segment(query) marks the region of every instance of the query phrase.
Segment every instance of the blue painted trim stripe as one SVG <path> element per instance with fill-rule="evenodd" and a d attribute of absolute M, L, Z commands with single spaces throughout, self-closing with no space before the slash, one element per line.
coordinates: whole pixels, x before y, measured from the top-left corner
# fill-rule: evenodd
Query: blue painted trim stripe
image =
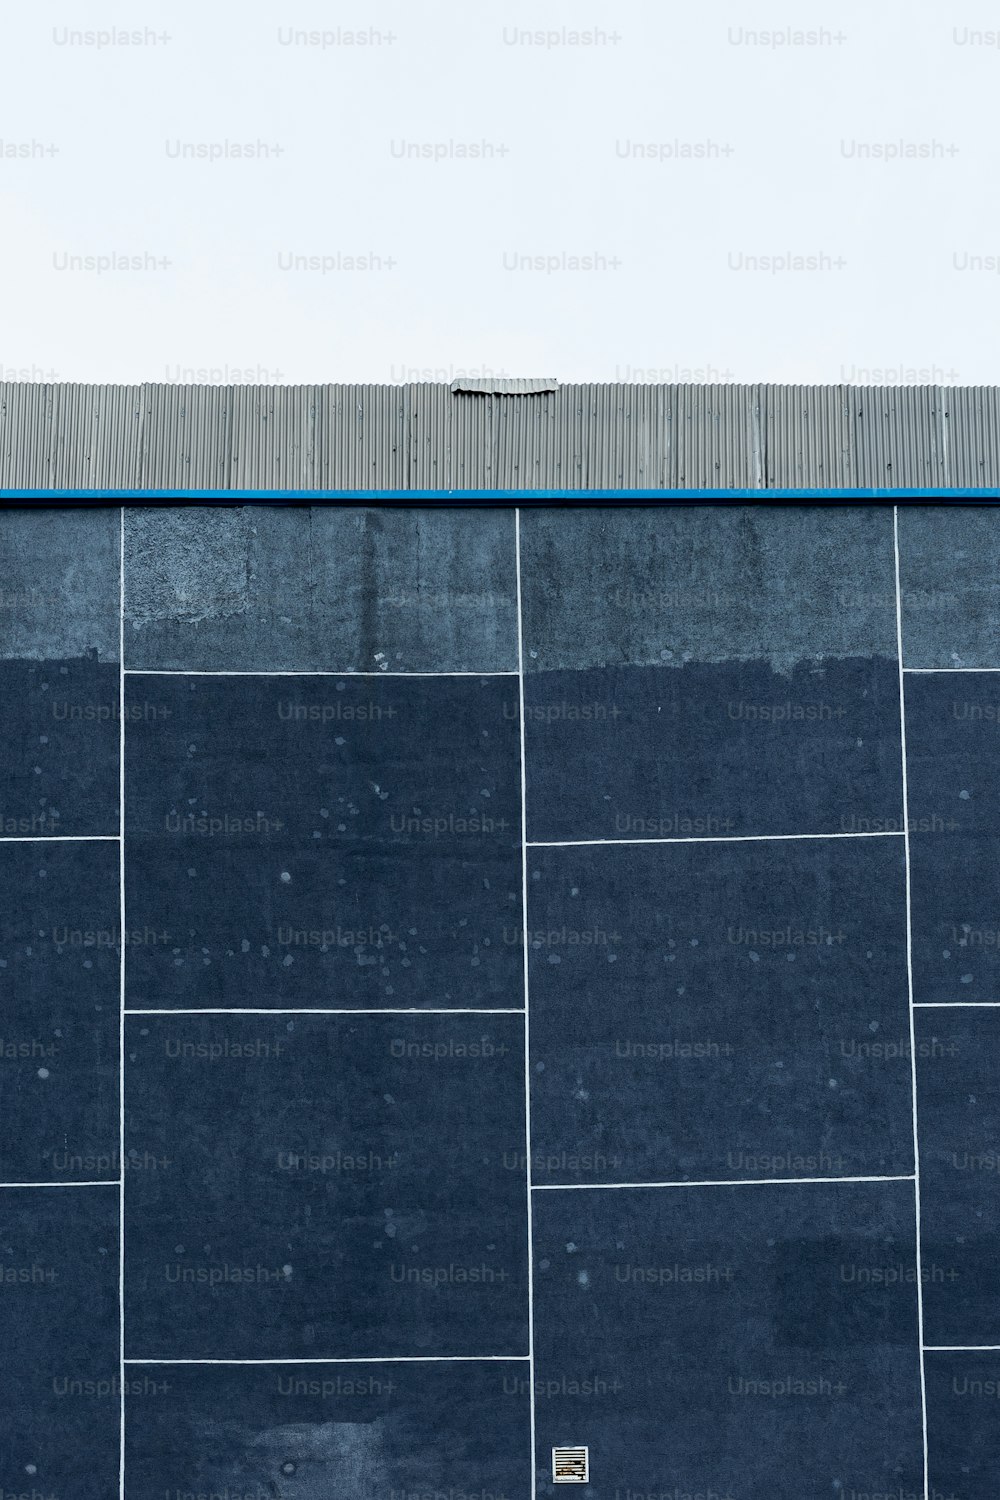
<path fill-rule="evenodd" d="M 604 499 L 608 500 L 785 499 L 832 499 L 961 498 L 1000 499 L 1000 487 L 976 488 L 868 488 L 840 489 L 781 488 L 777 489 L 671 489 L 557 490 L 544 489 L 374 490 L 300 490 L 142 489 L 116 490 L 28 489 L 0 489 L 0 499 L 78 499 L 82 500 L 209 499 L 232 501 L 300 500 L 306 502 L 325 500 L 394 500 L 415 502 L 433 500 L 502 500 L 516 502 L 532 499 L 561 500 Z"/>

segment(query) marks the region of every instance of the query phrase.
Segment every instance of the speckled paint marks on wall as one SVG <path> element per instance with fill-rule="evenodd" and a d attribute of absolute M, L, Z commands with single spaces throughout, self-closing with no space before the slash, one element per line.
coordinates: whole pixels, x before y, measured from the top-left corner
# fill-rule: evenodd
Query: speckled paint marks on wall
<path fill-rule="evenodd" d="M 0 1495 L 44 1500 L 327 1500 L 529 1500 L 553 1494 L 552 1447 L 587 1447 L 594 1500 L 862 1500 L 870 1495 L 995 1500 L 1000 1341 L 996 1132 L 1000 1109 L 1000 935 L 995 918 L 1000 656 L 999 513 L 986 507 L 395 508 L 209 506 L 5 511 L 0 519 L 2 1003 Z"/>

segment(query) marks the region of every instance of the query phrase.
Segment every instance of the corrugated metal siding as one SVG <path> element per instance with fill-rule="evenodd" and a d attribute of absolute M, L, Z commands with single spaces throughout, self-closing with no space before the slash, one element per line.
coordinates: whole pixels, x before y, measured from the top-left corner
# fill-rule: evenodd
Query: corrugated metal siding
<path fill-rule="evenodd" d="M 0 388 L 0 470 L 4 486 L 12 488 L 46 486 L 52 481 L 49 471 L 50 419 L 47 415 L 51 405 L 51 386 L 7 383 Z"/>
<path fill-rule="evenodd" d="M 574 490 L 585 488 L 585 451 L 584 424 L 585 396 L 592 388 L 588 386 L 566 385 L 554 398 L 547 398 L 550 416 L 540 448 L 539 487 L 548 488 L 550 479 L 555 481 L 553 487 Z"/>
<path fill-rule="evenodd" d="M 1000 486 L 1000 391 L 996 388 L 576 384 L 525 396 L 455 392 L 446 384 L 253 387 L 43 385 L 0 383 L 0 489 L 438 490 L 773 489 L 931 488 Z"/>
<path fill-rule="evenodd" d="M 550 480 L 558 461 L 550 442 L 557 429 L 561 392 L 535 395 L 530 401 L 491 401 L 491 448 L 497 473 L 513 475 L 513 486 L 523 488 L 543 488 L 554 487 Z M 466 442 L 471 447 L 474 414 L 470 412 L 464 421 L 468 436 Z"/>
<path fill-rule="evenodd" d="M 312 488 L 411 488 L 408 477 L 411 436 L 409 424 L 410 388 L 373 385 L 328 385 L 317 387 L 316 442 Z"/>
<path fill-rule="evenodd" d="M 974 387 L 948 390 L 942 393 L 943 423 L 950 486 L 975 487 L 997 483 L 1000 472 L 1000 391 L 995 387 Z"/>
<path fill-rule="evenodd" d="M 474 468 L 470 479 L 456 479 L 454 472 L 455 456 L 459 438 L 457 413 L 467 410 L 480 414 L 486 425 L 477 429 L 480 433 L 489 431 L 489 416 L 493 403 L 492 396 L 454 396 L 449 387 L 414 384 L 406 387 L 408 412 L 408 456 L 406 487 L 414 489 L 443 489 L 473 485 L 485 487 L 488 482 L 481 479 Z M 480 444 L 470 443 L 469 456 L 475 464 L 489 461 L 489 448 Z"/>
<path fill-rule="evenodd" d="M 315 417 L 319 392 L 313 386 L 291 387 L 238 387 L 233 390 L 231 401 L 231 437 L 227 471 L 229 488 L 277 487 L 306 488 L 314 486 Z"/>
<path fill-rule="evenodd" d="M 580 459 L 583 488 L 653 487 L 656 482 L 651 475 L 656 466 L 656 453 L 670 447 L 667 412 L 662 400 L 662 389 L 654 386 L 609 385 L 575 387 L 579 408 L 587 413 L 587 426 L 581 430 Z"/>
<path fill-rule="evenodd" d="M 830 488 L 852 488 L 858 483 L 853 461 L 851 389 L 843 386 L 822 387 L 764 386 L 766 411 L 765 438 L 766 463 L 764 484 L 768 489 L 795 485 Z"/>
<path fill-rule="evenodd" d="M 853 393 L 853 424 L 852 447 L 855 455 L 857 482 L 863 486 L 901 487 L 944 487 L 949 483 L 943 461 L 944 447 L 940 427 L 940 393 L 936 387 L 902 387 L 898 388 L 854 388 Z"/>
<path fill-rule="evenodd" d="M 99 386 L 82 388 L 82 396 L 75 395 L 78 388 L 62 385 L 50 386 L 51 400 L 47 411 L 49 482 L 56 488 L 88 488 L 117 486 L 137 472 L 140 449 L 140 409 L 142 394 L 139 386 Z"/>
<path fill-rule="evenodd" d="M 673 465 L 673 485 L 678 488 L 762 488 L 761 387 L 734 385 L 683 385 L 672 388 L 675 393 L 674 423 L 676 438 L 676 459 Z"/>
<path fill-rule="evenodd" d="M 143 411 L 140 483 L 141 488 L 189 488 L 198 486 L 228 488 L 232 411 L 236 387 L 150 385 L 143 388 Z"/>

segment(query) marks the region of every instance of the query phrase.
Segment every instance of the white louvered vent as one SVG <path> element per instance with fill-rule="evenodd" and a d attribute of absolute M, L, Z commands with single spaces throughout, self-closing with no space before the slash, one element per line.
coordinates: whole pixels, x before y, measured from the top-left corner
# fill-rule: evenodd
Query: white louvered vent
<path fill-rule="evenodd" d="M 553 1483 L 589 1483 L 589 1451 L 587 1447 L 557 1447 L 552 1450 Z"/>

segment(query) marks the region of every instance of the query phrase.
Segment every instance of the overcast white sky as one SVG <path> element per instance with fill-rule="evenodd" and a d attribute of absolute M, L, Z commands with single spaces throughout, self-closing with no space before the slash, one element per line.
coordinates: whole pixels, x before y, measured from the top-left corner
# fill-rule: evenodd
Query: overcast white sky
<path fill-rule="evenodd" d="M 243 380 L 277 382 L 444 380 L 469 371 L 578 380 L 997 383 L 1000 379 L 1000 7 L 960 0 L 777 0 L 774 4 L 660 0 L 536 0 L 498 5 L 437 0 L 239 0 L 30 0 L 0 0 L 0 378 L 87 381 Z M 811 269 L 784 268 L 780 257 L 813 257 Z M 138 44 L 93 35 L 118 29 L 139 37 Z"/>

